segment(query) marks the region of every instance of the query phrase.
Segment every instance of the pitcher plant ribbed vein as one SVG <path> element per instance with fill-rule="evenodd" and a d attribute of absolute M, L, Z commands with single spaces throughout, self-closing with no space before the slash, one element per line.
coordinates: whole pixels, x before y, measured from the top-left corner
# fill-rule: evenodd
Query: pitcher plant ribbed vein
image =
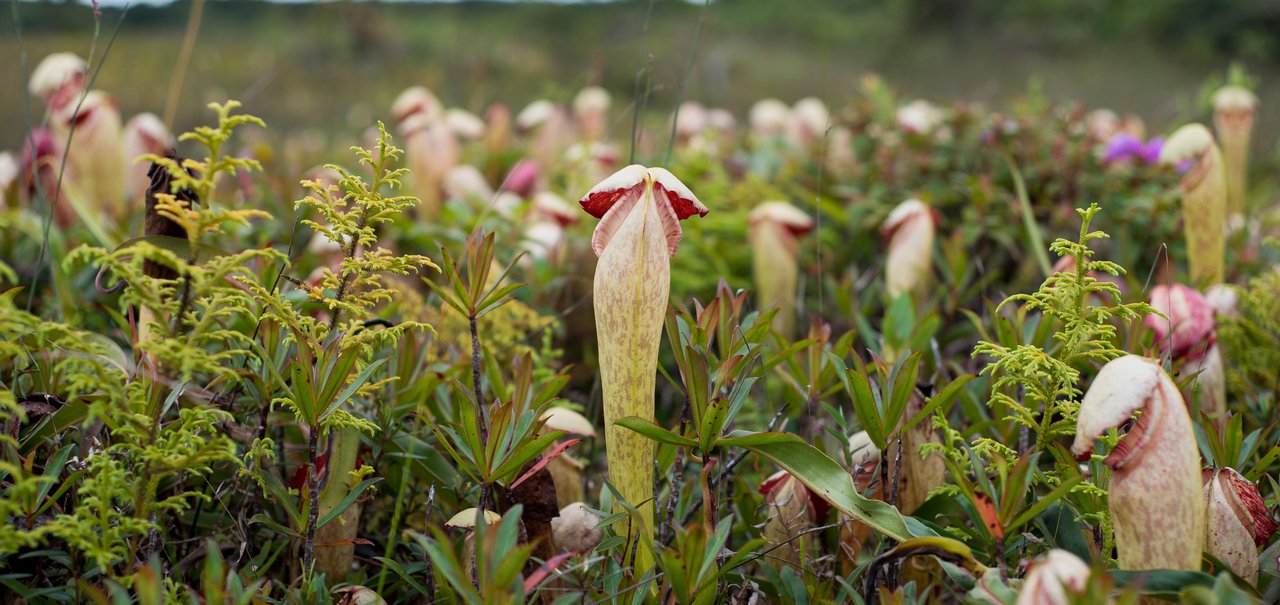
<path fill-rule="evenodd" d="M 670 257 L 676 252 L 682 235 L 679 221 L 694 215 L 703 216 L 709 211 L 682 182 L 665 169 L 630 165 L 601 181 L 579 201 L 585 212 L 601 220 L 593 232 L 592 247 L 599 258 L 594 279 L 594 304 L 599 353 L 600 377 L 603 389 L 606 446 L 610 480 L 631 505 L 640 507 L 645 527 L 629 536 L 627 553 L 636 548 L 636 577 L 640 576 L 652 565 L 651 557 L 636 540 L 651 541 L 654 443 L 644 436 L 614 425 L 617 420 L 631 415 L 653 420 L 658 352 L 667 308 L 670 284 Z"/>

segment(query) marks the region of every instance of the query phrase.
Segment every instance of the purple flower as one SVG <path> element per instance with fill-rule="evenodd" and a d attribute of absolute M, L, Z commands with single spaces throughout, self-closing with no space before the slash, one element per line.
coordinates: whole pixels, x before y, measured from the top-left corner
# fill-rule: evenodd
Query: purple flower
<path fill-rule="evenodd" d="M 1121 133 L 1114 136 L 1107 142 L 1105 151 L 1102 160 L 1105 163 L 1111 163 L 1140 155 L 1142 151 L 1143 147 L 1142 141 L 1128 134 Z"/>
<path fill-rule="evenodd" d="M 1163 137 L 1156 137 L 1144 143 L 1141 139 L 1126 133 L 1118 133 L 1107 142 L 1102 162 L 1108 164 L 1126 160 L 1135 159 L 1147 164 L 1153 164 L 1158 163 L 1160 154 L 1164 141 Z"/>
<path fill-rule="evenodd" d="M 1164 141 L 1164 137 L 1154 137 L 1146 142 L 1142 147 L 1140 154 L 1141 159 L 1146 163 L 1151 164 L 1157 164 L 1163 147 Z"/>

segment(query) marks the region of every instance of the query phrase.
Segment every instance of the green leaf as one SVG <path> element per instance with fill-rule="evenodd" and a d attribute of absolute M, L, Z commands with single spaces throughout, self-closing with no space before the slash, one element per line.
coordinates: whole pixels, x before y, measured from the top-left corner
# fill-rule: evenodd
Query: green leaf
<path fill-rule="evenodd" d="M 904 424 L 902 430 L 904 432 L 912 428 L 922 421 L 934 415 L 935 411 L 941 408 L 949 409 L 955 399 L 967 383 L 974 379 L 976 375 L 966 374 L 956 378 L 932 397 L 928 401 L 924 407 Z"/>
<path fill-rule="evenodd" d="M 675 433 L 657 425 L 649 420 L 634 416 L 620 418 L 614 424 L 638 433 L 655 441 L 662 443 L 690 448 L 698 448 L 699 442 Z"/>
<path fill-rule="evenodd" d="M 319 419 L 321 422 L 328 417 L 340 406 L 344 403 L 362 387 L 368 380 L 374 371 L 386 361 L 385 357 L 376 361 L 365 368 L 357 377 L 326 409 Z"/>
<path fill-rule="evenodd" d="M 845 384 L 853 403 L 854 410 L 862 426 L 874 444 L 882 451 L 887 451 L 888 446 L 886 431 L 880 417 L 876 400 L 869 382 L 863 374 L 851 369 L 842 374 Z"/>
<path fill-rule="evenodd" d="M 722 399 L 715 399 L 708 407 L 699 430 L 699 447 L 701 452 L 710 452 L 715 448 L 717 440 L 720 436 L 726 422 L 728 413 L 728 403 Z"/>
<path fill-rule="evenodd" d="M 371 478 L 363 481 L 352 489 L 345 497 L 317 522 L 316 527 L 318 528 L 322 527 L 340 515 L 369 487 L 381 481 L 381 478 Z"/>
<path fill-rule="evenodd" d="M 1145 570 L 1139 571 L 1109 570 L 1118 588 L 1138 588 L 1144 595 L 1176 598 L 1185 589 L 1197 586 L 1212 587 L 1215 581 L 1213 577 L 1203 572 L 1182 570 Z"/>
<path fill-rule="evenodd" d="M 1040 498 L 1030 507 L 1026 509 L 1004 528 L 1007 533 L 1013 533 L 1024 524 L 1037 517 L 1051 505 L 1067 495 L 1072 488 L 1083 480 L 1083 476 L 1077 475 L 1062 482 L 1048 494 Z"/>
<path fill-rule="evenodd" d="M 283 526 L 265 514 L 260 513 L 250 518 L 250 523 L 259 523 L 282 535 L 298 538 L 302 537 L 298 532 L 290 528 Z"/>
<path fill-rule="evenodd" d="M 542 452 L 553 442 L 566 434 L 563 430 L 552 430 L 544 433 L 524 443 L 512 451 L 506 454 L 498 467 L 488 479 L 492 481 L 503 481 L 509 479 L 513 475 L 529 461 Z"/>
<path fill-rule="evenodd" d="M 909 402 L 916 389 L 919 371 L 920 352 L 915 352 L 908 356 L 897 365 L 890 377 L 889 381 L 892 386 L 888 409 L 883 419 L 884 427 L 898 427 Z"/>
<path fill-rule="evenodd" d="M 913 532 L 897 509 L 885 502 L 867 499 L 858 493 L 853 483 L 851 474 L 825 454 L 794 434 L 773 432 L 751 433 L 735 431 L 731 436 L 720 441 L 720 446 L 745 448 L 776 463 L 840 511 L 897 541 L 903 541 L 914 535 L 932 535 L 927 530 L 919 529 Z"/>

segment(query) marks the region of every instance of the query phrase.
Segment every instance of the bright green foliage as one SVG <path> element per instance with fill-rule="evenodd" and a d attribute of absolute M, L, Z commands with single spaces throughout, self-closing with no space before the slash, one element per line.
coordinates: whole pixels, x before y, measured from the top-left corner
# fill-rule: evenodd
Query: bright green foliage
<path fill-rule="evenodd" d="M 316 530 L 336 518 L 379 479 L 364 479 L 373 469 L 354 469 L 355 453 L 360 445 L 360 433 L 375 433 L 379 427 L 358 415 L 356 402 L 366 401 L 400 377 L 378 375 L 387 359 L 376 359 L 386 348 L 393 348 L 409 331 L 432 330 L 428 324 L 410 321 L 375 328 L 368 324 L 378 306 L 390 301 L 394 292 L 383 282 L 386 274 L 407 275 L 423 267 L 437 268 L 426 256 L 399 256 L 378 245 L 378 227 L 398 219 L 403 211 L 419 202 L 415 197 L 387 195 L 399 186 L 404 170 L 391 167 L 400 154 L 382 124 L 376 150 L 354 149 L 359 161 L 370 173 L 370 180 L 336 165 L 327 166 L 342 175 L 338 186 L 326 186 L 314 180 L 302 183 L 313 194 L 295 203 L 298 209 L 313 209 L 320 219 L 301 220 L 319 235 L 342 245 L 341 269 L 323 268 L 319 288 L 296 282 L 327 309 L 328 319 L 314 315 L 261 285 L 250 286 L 254 297 L 263 305 L 264 335 L 271 339 L 265 346 L 255 343 L 271 380 L 259 387 L 272 396 L 270 405 L 285 407 L 306 430 L 307 444 L 306 488 L 298 503 L 277 479 L 255 466 L 254 479 L 285 511 L 291 526 L 284 531 L 304 538 L 303 569 L 311 577 Z M 321 438 L 335 433 L 337 441 L 327 450 L 331 460 L 342 459 L 342 464 L 329 464 L 330 481 L 322 495 L 318 467 Z M 267 461 L 263 441 L 254 444 L 255 461 Z M 349 477 L 351 492 L 339 487 L 349 484 L 334 477 Z M 337 450 L 350 454 L 338 458 Z M 263 522 L 277 523 L 261 515 Z"/>
<path fill-rule="evenodd" d="M 1006 419 L 1035 432 L 1037 449 L 1058 437 L 1073 434 L 1082 392 L 1080 388 L 1080 368 L 1091 363 L 1101 364 L 1124 354 L 1116 345 L 1116 323 L 1134 321 L 1153 311 L 1146 303 L 1120 303 L 1120 291 L 1115 284 L 1096 278 L 1097 273 L 1123 276 L 1124 269 L 1111 261 L 1094 260 L 1090 242 L 1108 237 L 1103 231 L 1089 231 L 1090 222 L 1100 210 L 1095 203 L 1086 210 L 1078 210 L 1082 220 L 1078 240 L 1057 239 L 1049 248 L 1061 258 L 1073 258 L 1074 269 L 1057 272 L 1048 277 L 1036 293 L 1012 295 L 997 307 L 997 312 L 1006 306 L 1022 303 L 1025 311 L 1038 311 L 1053 330 L 1053 344 L 1044 347 L 1033 344 L 982 341 L 974 348 L 974 357 L 987 356 L 992 360 L 981 372 L 992 377 L 990 406 L 1008 412 Z"/>
<path fill-rule="evenodd" d="M 758 538 L 735 548 L 732 556 L 722 562 L 716 561 L 724 552 L 731 531 L 732 519 L 724 519 L 714 529 L 701 525 L 693 526 L 687 531 L 679 532 L 672 547 L 664 548 L 660 554 L 662 567 L 666 572 L 662 584 L 662 593 L 671 595 L 675 602 L 702 605 L 714 603 L 720 585 L 730 580 L 738 568 L 753 559 L 752 555 L 765 545 L 765 539 Z"/>
<path fill-rule="evenodd" d="M 1217 334 L 1226 358 L 1230 360 L 1226 367 L 1229 392 L 1237 398 L 1255 399 L 1266 406 L 1264 410 L 1272 409 L 1280 390 L 1280 331 L 1280 272 L 1268 271 L 1250 280 L 1247 288 L 1241 290 L 1237 313 L 1231 317 L 1223 318 L 1218 325 Z M 1280 240 L 1272 240 L 1271 245 L 1280 249 Z"/>
<path fill-rule="evenodd" d="M 187 228 L 187 241 L 134 240 L 113 251 L 84 247 L 70 254 L 68 264 L 97 263 L 129 283 L 118 303 L 127 310 L 134 304 L 151 309 L 162 322 L 136 347 L 142 354 L 136 367 L 111 355 L 116 349 L 99 338 L 6 309 L 14 323 L 34 326 L 42 349 L 56 342 L 58 354 L 34 368 L 49 387 L 45 392 L 62 393 L 68 406 L 83 398 L 88 408 L 86 419 L 100 419 L 109 431 L 107 441 L 86 457 L 83 480 L 77 487 L 79 503 L 72 512 L 59 515 L 41 529 L 66 541 L 69 547 L 111 574 L 115 563 L 131 560 L 139 552 L 151 552 L 160 545 L 158 516 L 185 511 L 194 499 L 210 499 L 206 492 L 181 487 L 183 482 L 211 473 L 218 466 L 236 462 L 235 446 L 219 427 L 232 418 L 227 412 L 207 406 L 193 380 L 223 380 L 235 377 L 231 361 L 248 353 L 249 337 L 226 326 L 252 313 L 252 298 L 236 282 L 254 282 L 255 275 L 248 265 L 258 259 L 279 259 L 279 254 L 265 249 L 226 254 L 204 244 L 204 239 L 225 236 L 227 227 L 241 225 L 261 212 L 217 208 L 208 203 L 218 176 L 256 167 L 251 161 L 223 156 L 220 149 L 239 125 L 262 122 L 250 116 L 230 116 L 237 104 L 211 105 L 220 118 L 217 128 L 203 127 L 183 137 L 203 144 L 209 150 L 206 159 L 178 162 L 152 157 L 171 174 L 175 192 L 184 187 L 197 193 L 204 203 L 198 208 L 169 193 L 157 194 L 159 212 Z M 143 260 L 157 261 L 178 271 L 178 279 L 152 278 L 143 271 Z"/>
<path fill-rule="evenodd" d="M 73 251 L 67 258 L 67 266 L 98 265 L 129 285 L 117 300 L 122 309 L 142 307 L 150 310 L 158 322 L 140 327 L 135 348 L 146 353 L 157 367 L 183 381 L 199 378 L 233 378 L 235 361 L 249 354 L 249 335 L 227 327 L 236 321 L 250 319 L 255 309 L 254 298 L 245 286 L 258 282 L 251 265 L 258 262 L 284 262 L 283 255 L 271 249 L 251 249 L 230 253 L 219 250 L 218 243 L 251 219 L 267 216 L 260 210 L 224 208 L 214 203 L 212 196 L 218 177 L 233 178 L 238 172 L 258 169 L 257 161 L 223 155 L 222 148 L 239 126 L 263 123 L 252 116 L 230 114 L 239 104 L 235 102 L 209 105 L 218 115 L 218 127 L 198 127 L 195 132 L 182 135 L 179 139 L 196 141 L 207 147 L 208 154 L 203 160 L 187 159 L 178 162 L 170 158 L 147 156 L 170 173 L 171 193 L 157 193 L 156 212 L 184 227 L 187 239 L 159 236 L 138 237 L 112 251 L 86 246 Z M 144 261 L 154 261 L 179 273 L 176 279 L 152 277 L 144 272 Z M 184 188 L 196 194 L 199 208 L 175 196 Z"/>
<path fill-rule="evenodd" d="M 526 588 L 520 577 L 522 571 L 533 550 L 531 544 L 518 544 L 520 506 L 516 505 L 510 509 L 500 522 L 489 526 L 479 523 L 474 534 L 475 562 L 475 587 L 468 577 L 466 557 L 459 557 L 452 547 L 448 537 L 443 531 L 435 530 L 433 539 L 420 535 L 415 536 L 447 583 L 447 588 L 457 602 L 473 605 L 490 604 L 499 605 L 523 603 L 527 602 Z M 440 597 L 433 594 L 431 598 Z"/>
<path fill-rule="evenodd" d="M 367 329 L 362 325 L 373 316 L 374 310 L 395 294 L 384 281 L 387 274 L 405 275 L 435 265 L 425 256 L 398 256 L 378 245 L 377 227 L 394 220 L 419 201 L 411 196 L 389 196 L 384 192 L 398 188 L 405 170 L 391 167 L 402 152 L 391 143 L 391 137 L 380 124 L 380 137 L 375 150 L 353 148 L 359 160 L 371 173 L 369 180 L 338 165 L 327 166 L 341 174 L 340 188 L 309 180 L 302 183 L 313 194 L 295 203 L 298 209 L 313 209 L 321 220 L 303 219 L 319 236 L 344 244 L 340 270 L 324 267 L 319 287 L 303 286 L 311 298 L 319 301 L 329 310 L 328 322 L 305 311 L 258 284 L 252 286 L 254 296 L 264 307 L 263 319 L 286 328 L 283 343 L 296 345 L 296 353 L 282 365 L 266 364 L 282 394 L 272 401 L 291 409 L 304 425 L 323 432 L 339 426 L 352 426 L 371 433 L 376 427 L 351 415 L 341 407 L 354 398 L 366 398 L 395 378 L 376 379 L 374 375 L 381 362 L 370 359 L 381 347 L 392 346 L 409 330 L 431 330 L 429 325 L 417 322 L 403 322 L 380 329 Z"/>
<path fill-rule="evenodd" d="M 369 168 L 370 180 L 335 164 L 326 167 L 341 173 L 339 187 L 327 187 L 314 180 L 302 181 L 312 195 L 296 202 L 298 210 L 313 210 L 321 220 L 305 219 L 301 222 L 314 229 L 316 233 L 341 246 L 344 252 L 341 266 L 337 271 L 329 267 L 323 268 L 319 287 L 308 290 L 311 295 L 324 303 L 335 318 L 333 325 L 337 325 L 337 318 L 345 311 L 348 323 L 342 331 L 351 332 L 357 324 L 369 318 L 377 305 L 391 300 L 394 293 L 384 282 L 384 274 L 407 275 L 423 267 L 437 268 L 427 257 L 418 255 L 399 255 L 378 246 L 378 227 L 395 221 L 406 210 L 418 204 L 418 199 L 409 195 L 385 195 L 386 191 L 399 189 L 406 169 L 392 167 L 403 152 L 394 146 L 383 124 L 379 122 L 379 138 L 375 149 L 352 148 L 362 166 Z"/>
<path fill-rule="evenodd" d="M 0 518 L 17 520 L 25 518 L 22 503 L 53 484 L 56 479 L 32 474 L 27 471 L 20 462 L 7 455 L 0 459 L 0 476 L 7 476 L 7 482 L 0 494 Z M 43 531 L 31 531 L 29 527 L 20 527 L 16 523 L 0 526 L 0 554 L 8 554 L 37 543 Z M 13 393 L 6 389 L 0 389 L 0 425 L 7 423 L 10 419 L 25 420 L 25 413 L 15 402 Z M 0 433 L 0 447 L 9 452 L 19 445 L 14 437 Z"/>

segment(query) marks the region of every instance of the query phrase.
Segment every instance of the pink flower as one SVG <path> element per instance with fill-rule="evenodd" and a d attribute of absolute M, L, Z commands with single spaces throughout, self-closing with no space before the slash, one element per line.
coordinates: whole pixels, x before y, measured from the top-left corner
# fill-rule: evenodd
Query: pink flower
<path fill-rule="evenodd" d="M 1214 309 L 1206 297 L 1194 289 L 1181 284 L 1169 286 L 1161 285 L 1152 289 L 1150 305 L 1165 315 L 1167 319 L 1154 314 L 1148 315 L 1145 320 L 1145 325 L 1154 331 L 1156 341 L 1162 352 L 1168 353 L 1174 358 L 1199 358 L 1214 341 Z"/>

